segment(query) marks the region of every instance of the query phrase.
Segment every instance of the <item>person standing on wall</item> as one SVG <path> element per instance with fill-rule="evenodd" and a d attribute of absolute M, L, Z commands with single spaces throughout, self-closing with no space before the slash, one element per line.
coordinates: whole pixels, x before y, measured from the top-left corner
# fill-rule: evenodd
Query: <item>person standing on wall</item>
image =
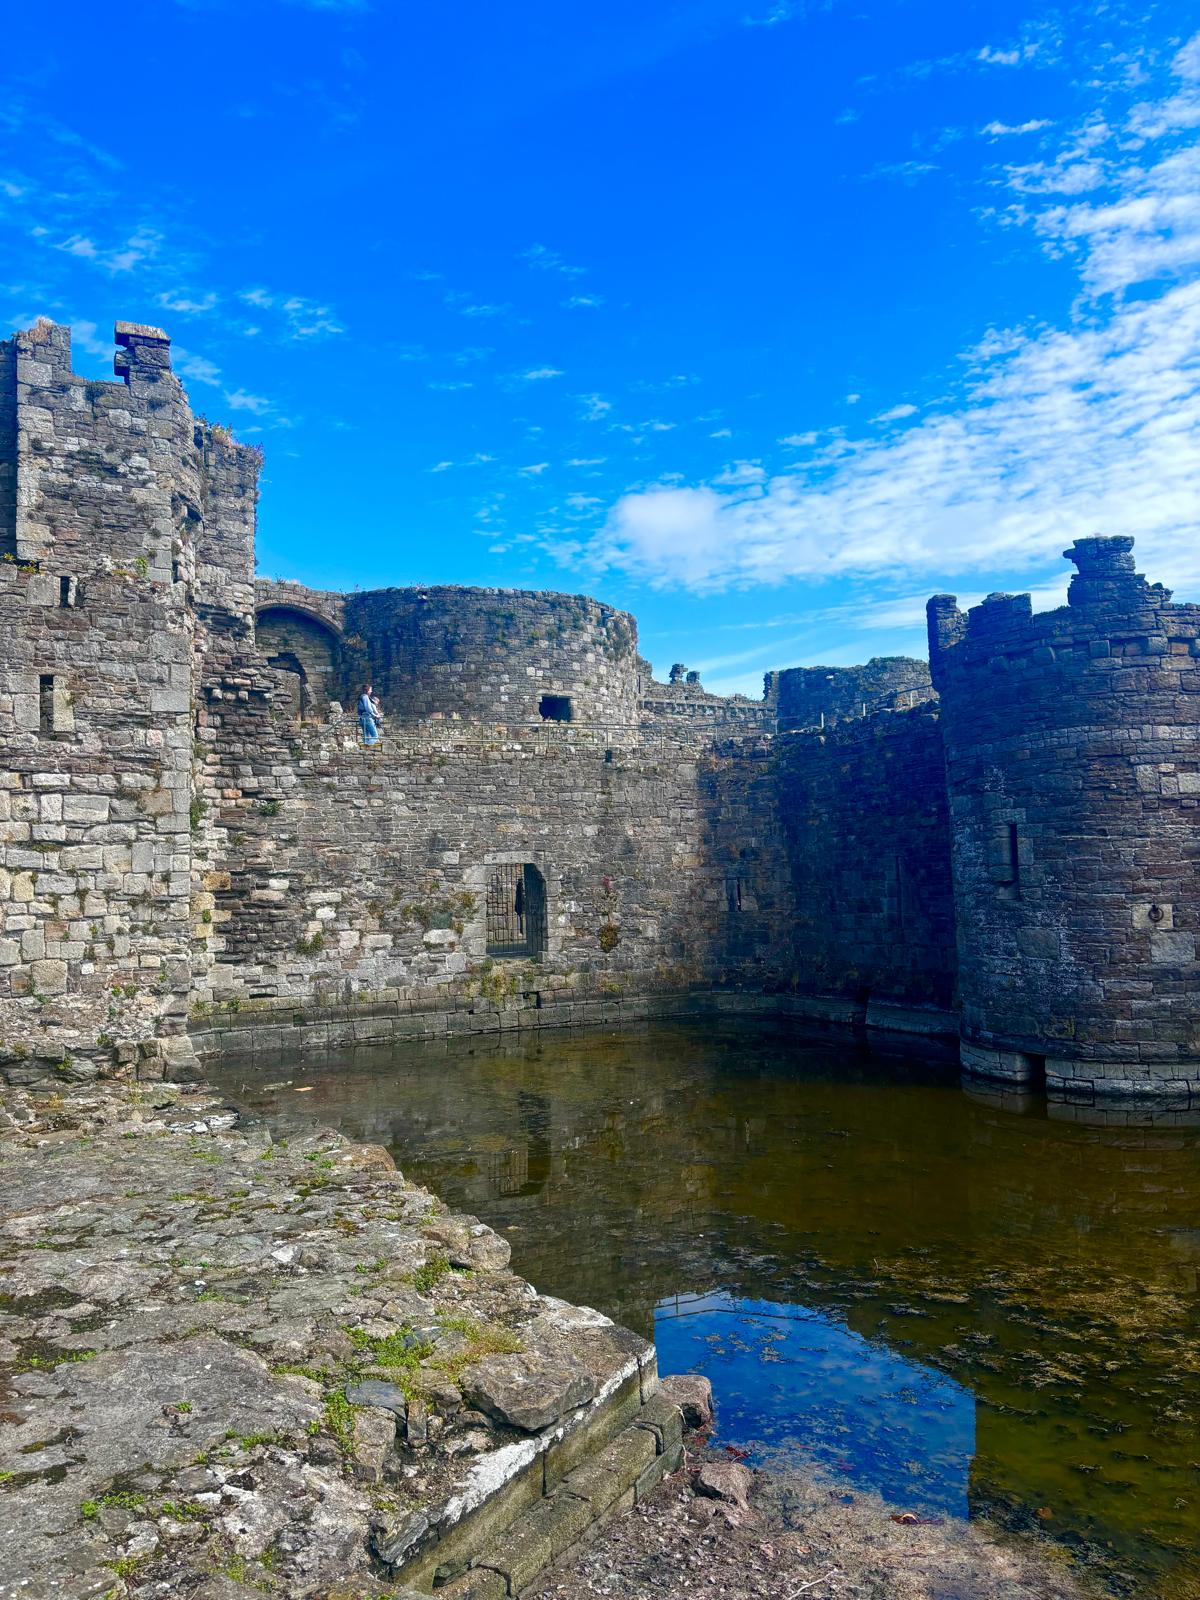
<path fill-rule="evenodd" d="M 379 738 L 379 728 L 377 704 L 373 698 L 372 686 L 368 684 L 363 686 L 357 705 L 357 709 L 363 744 L 370 746 L 376 744 Z"/>

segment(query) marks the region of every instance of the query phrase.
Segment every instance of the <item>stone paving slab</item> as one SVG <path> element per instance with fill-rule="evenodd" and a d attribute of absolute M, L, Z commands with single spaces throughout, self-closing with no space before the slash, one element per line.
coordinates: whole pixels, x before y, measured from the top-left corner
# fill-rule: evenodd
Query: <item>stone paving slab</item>
<path fill-rule="evenodd" d="M 652 1347 L 597 1313 L 541 1295 L 508 1269 L 508 1244 L 475 1218 L 459 1216 L 400 1174 L 383 1148 L 356 1145 L 325 1129 L 280 1142 L 208 1087 L 98 1081 L 0 1091 L 0 1600 L 177 1595 L 233 1600 L 252 1595 L 396 1597 L 399 1583 L 421 1592 L 466 1572 L 489 1540 L 512 1541 L 514 1521 L 533 1513 L 556 1531 L 543 1552 L 532 1531 L 523 1535 L 522 1584 L 584 1524 L 578 1495 L 555 1517 L 546 1463 L 573 1474 L 618 1448 L 631 1484 L 661 1452 L 665 1425 Z"/>

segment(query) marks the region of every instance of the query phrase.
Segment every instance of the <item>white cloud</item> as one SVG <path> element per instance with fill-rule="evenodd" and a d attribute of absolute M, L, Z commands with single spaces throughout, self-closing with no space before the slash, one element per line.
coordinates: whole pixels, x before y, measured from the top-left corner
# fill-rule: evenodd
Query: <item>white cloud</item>
<path fill-rule="evenodd" d="M 225 403 L 234 410 L 244 410 L 256 415 L 262 415 L 270 410 L 271 403 L 267 398 L 253 394 L 239 388 L 225 394 Z"/>
<path fill-rule="evenodd" d="M 728 438 L 732 437 L 732 430 L 728 427 L 724 427 L 719 429 L 712 431 L 709 436 L 714 439 L 719 438 Z"/>
<path fill-rule="evenodd" d="M 981 130 L 982 135 L 994 138 L 1011 135 L 1021 135 L 1043 130 L 1053 125 L 1049 119 L 1031 119 L 1019 124 L 1011 125 L 995 120 L 985 125 Z"/>
<path fill-rule="evenodd" d="M 542 367 L 529 370 L 520 375 L 523 382 L 536 382 L 560 377 L 564 375 L 562 370 L 549 367 Z"/>
<path fill-rule="evenodd" d="M 713 483 L 727 487 L 746 486 L 763 483 L 766 474 L 760 462 L 740 460 L 722 469 L 721 473 L 712 479 Z"/>
<path fill-rule="evenodd" d="M 597 394 L 577 396 L 582 408 L 584 420 L 594 421 L 602 419 L 612 408 L 612 402 L 604 399 Z"/>
<path fill-rule="evenodd" d="M 522 467 L 517 470 L 522 474 L 528 476 L 537 476 L 544 472 L 550 466 L 549 462 L 545 461 L 533 464 Z"/>
<path fill-rule="evenodd" d="M 212 361 L 204 357 L 190 352 L 177 345 L 172 350 L 172 366 L 177 375 L 186 382 L 196 382 L 208 385 L 217 385 L 220 381 L 220 370 Z"/>
<path fill-rule="evenodd" d="M 562 302 L 566 308 L 595 308 L 604 304 L 604 297 L 595 294 L 579 295 L 570 296 Z"/>
<path fill-rule="evenodd" d="M 219 301 L 215 292 L 211 292 L 198 299 L 179 292 L 167 292 L 157 295 L 157 304 L 164 309 L 186 315 L 201 314 L 213 310 Z"/>
<path fill-rule="evenodd" d="M 790 448 L 808 448 L 817 441 L 818 433 L 814 431 L 790 434 L 779 439 L 779 443 Z"/>
<path fill-rule="evenodd" d="M 1095 116 L 1065 142 L 1059 157 L 1036 176 L 1044 198 L 1035 201 L 1028 167 L 1008 174 L 1015 200 L 1009 224 L 1028 229 L 1049 253 L 1074 261 L 1087 294 L 1063 327 L 993 330 L 976 348 L 943 404 L 910 422 L 911 408 L 896 406 L 879 418 L 908 424 L 884 436 L 836 437 L 808 461 L 759 483 L 647 488 L 621 497 L 587 552 L 593 568 L 622 570 L 655 585 L 698 590 L 859 575 L 914 588 L 987 573 L 1052 572 L 1070 540 L 1096 532 L 1128 532 L 1137 538 L 1140 567 L 1169 584 L 1200 588 L 1200 448 L 1200 142 L 1175 114 L 1155 118 L 1153 101 L 1137 112 L 1137 128 L 1163 125 L 1162 145 L 1130 146 L 1130 118 Z M 1091 164 L 1102 187 L 1063 204 L 1052 176 Z M 1175 59 L 1179 76 L 1200 70 L 1200 47 L 1191 42 Z M 888 627 L 916 623 L 908 612 L 887 617 Z M 1171 107 L 1179 95 L 1177 82 L 1155 104 Z M 812 435 L 788 435 L 790 445 L 813 444 Z"/>
<path fill-rule="evenodd" d="M 433 473 L 441 473 L 450 469 L 454 466 L 453 460 L 444 460 L 439 462 L 429 469 Z"/>
<path fill-rule="evenodd" d="M 791 21 L 797 15 L 797 7 L 793 0 L 777 0 L 767 13 L 759 17 L 743 16 L 743 26 L 756 27 L 774 27 Z"/>
<path fill-rule="evenodd" d="M 877 415 L 873 420 L 878 423 L 885 423 L 906 419 L 916 414 L 918 409 L 915 405 L 908 403 L 900 403 Z"/>
<path fill-rule="evenodd" d="M 95 357 L 106 359 L 112 359 L 114 347 L 112 339 L 100 336 L 96 322 L 81 319 L 73 319 L 71 325 L 72 345 Z"/>
<path fill-rule="evenodd" d="M 584 275 L 588 269 L 566 263 L 560 253 L 540 244 L 536 244 L 520 253 L 518 258 L 524 261 L 530 266 L 539 270 L 554 272 L 571 278 Z"/>
<path fill-rule="evenodd" d="M 81 258 L 95 260 L 99 255 L 99 250 L 95 244 L 90 238 L 76 234 L 70 237 L 56 247 L 65 253 Z"/>

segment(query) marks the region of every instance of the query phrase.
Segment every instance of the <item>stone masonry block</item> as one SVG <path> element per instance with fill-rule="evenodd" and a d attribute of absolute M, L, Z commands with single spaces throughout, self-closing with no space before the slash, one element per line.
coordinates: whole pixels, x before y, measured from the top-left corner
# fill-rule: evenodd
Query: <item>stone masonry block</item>
<path fill-rule="evenodd" d="M 505 1577 L 494 1569 L 485 1567 L 475 1567 L 439 1590 L 437 1594 L 445 1600 L 503 1600 L 508 1594 L 508 1586 Z"/>

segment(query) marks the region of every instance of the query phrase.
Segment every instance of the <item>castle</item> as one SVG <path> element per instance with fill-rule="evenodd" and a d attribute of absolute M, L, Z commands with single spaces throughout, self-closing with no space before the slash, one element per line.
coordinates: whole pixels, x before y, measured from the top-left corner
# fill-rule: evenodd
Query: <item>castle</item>
<path fill-rule="evenodd" d="M 711 695 L 681 670 L 654 682 L 629 616 L 588 598 L 498 589 L 410 588 L 342 596 L 254 578 L 258 454 L 192 414 L 160 329 L 119 322 L 115 382 L 86 381 L 72 372 L 69 329 L 42 322 L 0 346 L 0 1066 L 15 1082 L 53 1062 L 66 1076 L 87 1076 L 115 1057 L 149 1076 L 193 1074 L 196 1051 L 304 1047 L 682 1013 L 774 1013 L 879 1033 L 958 1038 L 967 1071 L 1078 1097 L 1117 1092 L 1200 1098 L 1200 827 L 1200 612 L 1135 573 L 1128 537 L 1076 540 L 1068 606 L 1033 616 L 1028 596 L 994 595 L 964 616 L 948 595 L 929 602 L 930 660 L 770 673 L 762 702 Z M 363 747 L 352 711 L 359 684 L 371 680 L 387 712 L 382 745 Z"/>

